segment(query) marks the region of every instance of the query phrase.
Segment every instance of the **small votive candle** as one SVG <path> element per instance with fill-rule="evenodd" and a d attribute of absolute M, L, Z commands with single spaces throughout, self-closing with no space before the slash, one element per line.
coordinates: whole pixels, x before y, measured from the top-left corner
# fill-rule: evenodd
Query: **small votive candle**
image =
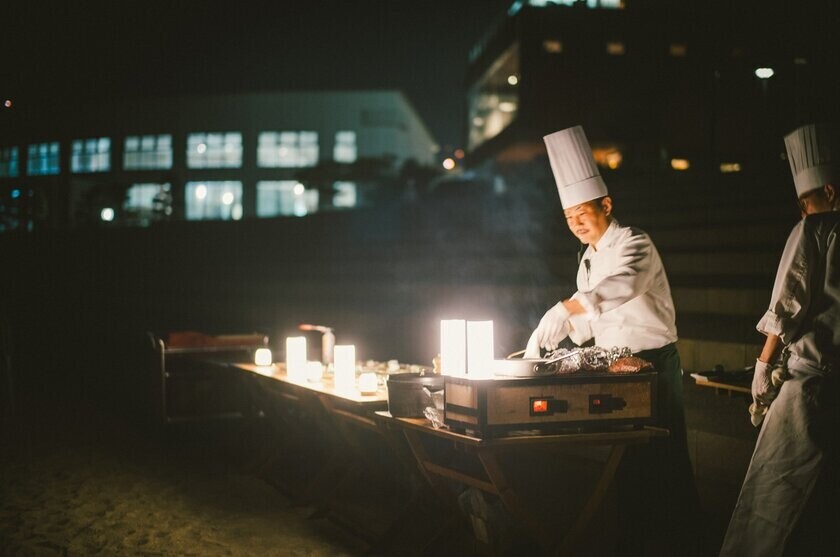
<path fill-rule="evenodd" d="M 360 374 L 358 381 L 358 388 L 361 394 L 372 395 L 378 391 L 378 381 L 375 373 L 371 372 L 365 372 Z"/>
<path fill-rule="evenodd" d="M 309 361 L 307 364 L 307 381 L 315 383 L 321 382 L 323 375 L 323 363 L 316 361 Z"/>
<path fill-rule="evenodd" d="M 356 364 L 355 345 L 336 345 L 334 348 L 334 385 L 337 390 L 349 391 L 353 389 L 355 385 L 355 368 Z"/>
<path fill-rule="evenodd" d="M 271 350 L 267 348 L 259 348 L 255 351 L 254 360 L 255 365 L 262 366 L 268 366 L 272 365 L 273 361 L 272 354 Z"/>

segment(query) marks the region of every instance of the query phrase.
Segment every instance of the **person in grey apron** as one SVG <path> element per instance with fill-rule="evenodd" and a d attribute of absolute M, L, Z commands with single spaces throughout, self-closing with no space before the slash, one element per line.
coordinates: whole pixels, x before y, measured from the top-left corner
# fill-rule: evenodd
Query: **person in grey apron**
<path fill-rule="evenodd" d="M 803 217 L 790 233 L 778 269 L 769 308 L 756 327 L 768 338 L 756 363 L 752 391 L 754 401 L 751 410 L 754 425 L 763 425 L 721 549 L 721 556 L 840 555 L 838 544 L 838 467 L 836 438 L 838 434 L 838 378 L 840 359 L 840 214 L 831 158 L 831 130 L 824 126 L 810 125 L 799 128 L 784 138 Z"/>

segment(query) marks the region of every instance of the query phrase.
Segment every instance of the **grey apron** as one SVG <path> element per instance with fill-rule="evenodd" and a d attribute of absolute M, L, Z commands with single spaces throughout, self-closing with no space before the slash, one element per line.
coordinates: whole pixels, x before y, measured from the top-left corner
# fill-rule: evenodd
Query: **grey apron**
<path fill-rule="evenodd" d="M 828 434 L 820 415 L 820 394 L 826 377 L 822 370 L 802 366 L 798 369 L 789 369 L 790 377 L 782 386 L 765 417 L 743 485 L 724 540 L 720 555 L 736 557 L 758 556 L 765 557 L 783 555 L 788 542 L 810 497 L 823 465 Z"/>

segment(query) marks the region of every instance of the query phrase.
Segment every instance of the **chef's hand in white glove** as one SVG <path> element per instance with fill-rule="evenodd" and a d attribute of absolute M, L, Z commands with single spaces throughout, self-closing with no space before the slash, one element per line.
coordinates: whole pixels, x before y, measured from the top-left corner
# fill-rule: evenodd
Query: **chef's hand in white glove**
<path fill-rule="evenodd" d="M 775 397 L 776 391 L 773 386 L 771 376 L 771 372 L 769 364 L 760 360 L 756 360 L 754 375 L 752 382 L 751 391 L 752 396 L 757 406 L 769 405 Z"/>
<path fill-rule="evenodd" d="M 568 336 L 570 328 L 568 322 L 570 315 L 562 301 L 561 301 L 547 311 L 540 321 L 534 333 L 536 336 L 539 346 L 546 350 L 555 350 L 561 341 Z"/>

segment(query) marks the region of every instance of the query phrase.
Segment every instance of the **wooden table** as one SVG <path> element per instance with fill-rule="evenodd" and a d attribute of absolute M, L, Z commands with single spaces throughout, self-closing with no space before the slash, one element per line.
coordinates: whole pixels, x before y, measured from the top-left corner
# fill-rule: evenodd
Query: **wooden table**
<path fill-rule="evenodd" d="M 715 388 L 718 394 L 722 389 L 730 396 L 734 393 L 739 393 L 751 395 L 751 388 L 740 384 L 730 383 L 723 381 L 709 379 L 708 377 L 695 373 L 690 374 L 694 378 L 696 386 Z"/>
<path fill-rule="evenodd" d="M 408 443 L 421 473 L 433 490 L 443 499 L 453 498 L 443 480 L 453 480 L 499 497 L 505 508 L 516 521 L 527 529 L 549 554 L 571 551 L 601 505 L 624 453 L 627 445 L 646 443 L 656 437 L 667 437 L 668 430 L 651 427 L 607 432 L 520 436 L 489 439 L 483 439 L 462 434 L 444 428 L 435 429 L 427 419 L 394 418 L 387 411 L 377 411 L 376 415 L 383 428 L 403 435 Z M 556 524 L 548 524 L 533 514 L 507 478 L 499 457 L 502 452 L 589 445 L 609 446 L 609 453 L 598 478 L 578 512 L 573 524 L 564 531 Z M 445 440 L 459 449 L 473 454 L 481 464 L 485 478 L 459 470 L 437 461 L 426 449 L 422 437 L 431 437 Z M 450 506 L 456 506 L 451 500 Z"/>
<path fill-rule="evenodd" d="M 267 366 L 239 363 L 232 366 L 251 375 L 276 403 L 293 406 L 307 413 L 309 420 L 319 422 L 319 430 L 327 437 L 316 442 L 327 451 L 328 457 L 312 463 L 314 475 L 302 485 L 294 486 L 273 484 L 298 500 L 314 507 L 311 518 L 325 517 L 361 535 L 368 544 L 367 551 L 381 547 L 394 537 L 400 522 L 418 499 L 413 495 L 408 498 L 401 509 L 384 520 L 379 520 L 374 529 L 357 517 L 360 513 L 338 503 L 339 489 L 362 477 L 372 456 L 369 444 L 365 446 L 361 431 L 373 432 L 379 439 L 384 433 L 374 411 L 387 409 L 387 392 L 382 384 L 374 395 L 361 394 L 358 390 L 336 390 L 331 375 L 325 375 L 320 382 L 300 381 L 289 377 L 281 363 Z M 289 430 L 279 434 L 263 458 L 262 468 L 268 467 L 281 453 L 289 451 Z M 286 423 L 282 427 L 287 430 L 296 428 L 298 424 Z M 312 439 L 305 439 L 304 443 L 312 444 Z"/>

